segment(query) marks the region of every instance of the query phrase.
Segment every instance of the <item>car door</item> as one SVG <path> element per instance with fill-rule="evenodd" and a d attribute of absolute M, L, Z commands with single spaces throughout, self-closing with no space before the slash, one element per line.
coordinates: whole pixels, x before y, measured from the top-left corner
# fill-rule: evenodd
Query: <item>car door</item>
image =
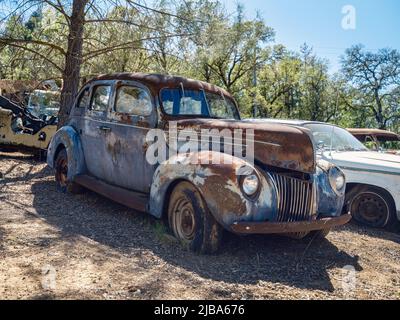
<path fill-rule="evenodd" d="M 81 127 L 81 137 L 85 158 L 86 164 L 89 174 L 95 177 L 106 181 L 110 181 L 110 172 L 112 169 L 108 160 L 103 156 L 107 151 L 107 140 L 109 137 L 111 130 L 107 121 L 107 116 L 110 111 L 113 88 L 113 81 L 102 81 L 100 82 L 95 82 L 92 86 L 90 102 L 85 112 Z"/>
<path fill-rule="evenodd" d="M 146 161 L 146 150 L 147 152 L 146 136 L 149 130 L 155 127 L 157 122 L 157 115 L 155 107 L 155 102 L 149 90 L 143 85 L 137 82 L 131 81 L 118 81 L 115 86 L 115 93 L 113 99 L 113 106 L 109 115 L 109 125 L 111 129 L 106 147 L 107 151 L 106 156 L 112 164 L 112 176 L 110 180 L 111 183 L 125 188 L 145 193 L 149 192 L 155 167 Z"/>

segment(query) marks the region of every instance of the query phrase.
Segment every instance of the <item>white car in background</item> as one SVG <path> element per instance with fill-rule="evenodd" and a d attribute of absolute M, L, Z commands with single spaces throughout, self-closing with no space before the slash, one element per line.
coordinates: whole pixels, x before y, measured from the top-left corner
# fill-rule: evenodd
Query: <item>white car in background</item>
<path fill-rule="evenodd" d="M 400 156 L 372 151 L 368 150 L 362 143 L 346 130 L 336 126 L 319 122 L 292 120 L 261 119 L 263 120 L 250 120 L 256 122 L 260 121 L 286 124 L 296 126 L 305 127 L 311 130 L 312 138 L 318 152 L 318 157 L 333 163 L 344 171 L 347 184 L 345 206 L 351 213 L 354 219 L 358 222 L 368 226 L 379 228 L 389 227 L 400 220 Z"/>

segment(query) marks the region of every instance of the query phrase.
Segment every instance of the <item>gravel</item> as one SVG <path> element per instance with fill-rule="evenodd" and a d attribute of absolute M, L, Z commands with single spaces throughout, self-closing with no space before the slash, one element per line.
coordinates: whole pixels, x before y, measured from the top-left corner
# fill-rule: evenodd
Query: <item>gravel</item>
<path fill-rule="evenodd" d="M 89 191 L 81 195 L 64 194 L 57 191 L 52 171 L 44 164 L 24 155 L 0 153 L 0 299 L 244 299 L 400 299 L 400 236 L 398 231 L 393 233 L 361 227 L 351 223 L 330 233 L 326 240 L 298 240 L 275 236 L 256 236 L 240 237 L 226 233 L 220 254 L 209 256 L 197 255 L 183 249 L 167 231 L 162 222 L 142 213 L 133 211 Z"/>

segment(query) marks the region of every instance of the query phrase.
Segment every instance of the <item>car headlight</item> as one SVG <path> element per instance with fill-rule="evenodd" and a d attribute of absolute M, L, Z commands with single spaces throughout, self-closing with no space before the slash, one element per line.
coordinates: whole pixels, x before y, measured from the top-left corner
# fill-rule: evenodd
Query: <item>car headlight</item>
<path fill-rule="evenodd" d="M 339 193 L 342 193 L 344 190 L 346 182 L 345 177 L 343 173 L 340 169 L 336 167 L 332 167 L 329 171 L 329 181 L 332 188 L 334 190 Z"/>
<path fill-rule="evenodd" d="M 255 174 L 251 174 L 244 177 L 243 176 L 242 183 L 242 189 L 245 194 L 250 197 L 254 196 L 258 190 L 259 188 L 259 179 L 257 175 Z"/>

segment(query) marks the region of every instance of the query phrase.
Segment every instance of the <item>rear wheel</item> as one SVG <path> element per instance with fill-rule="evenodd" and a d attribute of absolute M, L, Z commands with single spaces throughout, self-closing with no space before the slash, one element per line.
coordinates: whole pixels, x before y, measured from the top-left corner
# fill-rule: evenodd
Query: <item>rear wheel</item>
<path fill-rule="evenodd" d="M 354 220 L 359 223 L 370 227 L 381 228 L 389 227 L 395 223 L 396 211 L 394 202 L 391 196 L 384 191 L 378 188 L 366 186 L 355 186 L 346 196 L 346 202 Z"/>
<path fill-rule="evenodd" d="M 178 239 L 191 250 L 200 253 L 213 253 L 217 251 L 220 245 L 223 233 L 223 229 L 209 212 L 204 201 L 196 188 L 191 184 L 187 182 L 180 182 L 174 189 L 171 195 L 168 208 L 168 217 L 169 225 L 175 236 Z"/>
<path fill-rule="evenodd" d="M 65 149 L 62 149 L 58 154 L 56 158 L 55 165 L 55 177 L 57 184 L 58 188 L 63 192 L 69 192 L 74 194 L 78 194 L 83 192 L 83 187 L 75 183 L 68 180 L 68 158 L 67 153 Z"/>

